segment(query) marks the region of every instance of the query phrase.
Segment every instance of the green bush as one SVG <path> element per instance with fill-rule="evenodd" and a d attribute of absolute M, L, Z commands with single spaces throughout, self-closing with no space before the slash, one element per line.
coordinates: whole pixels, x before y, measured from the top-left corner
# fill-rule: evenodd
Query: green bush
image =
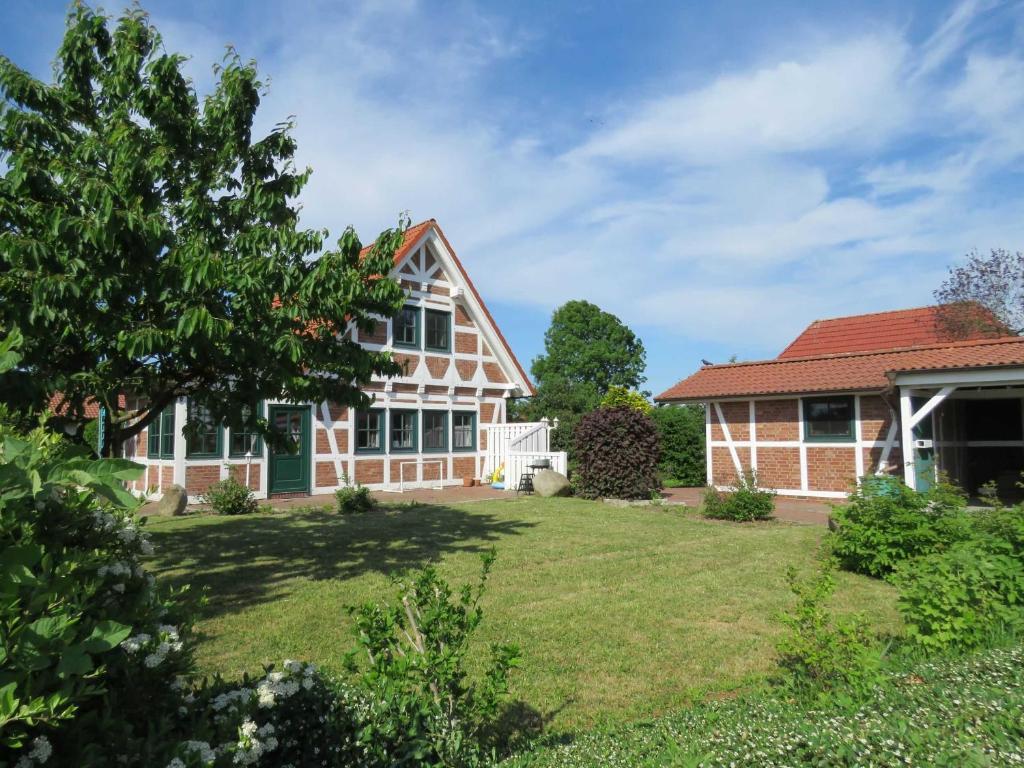
<path fill-rule="evenodd" d="M 480 578 L 475 590 L 466 584 L 456 596 L 432 566 L 399 579 L 397 601 L 392 605 L 367 604 L 351 611 L 362 653 L 348 656 L 349 671 L 358 674 L 369 706 L 358 737 L 369 758 L 381 765 L 475 766 L 483 763 L 493 744 L 502 699 L 508 694 L 508 675 L 519 659 L 518 649 L 511 645 L 492 645 L 490 661 L 477 666 L 479 677 L 471 680 L 467 660 L 470 644 L 483 619 L 480 602 L 494 557 L 494 552 L 484 556 Z"/>
<path fill-rule="evenodd" d="M 660 455 L 659 440 L 654 422 L 646 414 L 628 407 L 598 408 L 583 417 L 574 432 L 575 453 L 578 464 L 573 480 L 576 493 L 585 498 L 649 499 L 660 487 L 657 468 Z"/>
<path fill-rule="evenodd" d="M 25 765 L 53 752 L 52 765 L 104 766 L 117 764 L 117 755 L 138 755 L 136 764 L 167 764 L 167 743 L 163 737 L 182 702 L 174 682 L 192 673 L 192 646 L 185 618 L 172 598 L 161 598 L 139 560 L 152 549 L 132 511 L 137 503 L 121 482 L 141 477 L 142 468 L 122 459 L 97 460 L 84 446 L 71 446 L 62 437 L 39 428 L 26 435 L 15 434 L 0 411 L 0 726 L 0 764 Z"/>
<path fill-rule="evenodd" d="M 335 492 L 338 511 L 344 514 L 367 512 L 374 508 L 375 502 L 367 487 L 359 485 L 342 487 Z"/>
<path fill-rule="evenodd" d="M 250 514 L 258 511 L 258 503 L 251 489 L 237 481 L 234 477 L 230 476 L 225 479 L 211 484 L 201 499 L 204 503 L 210 505 L 214 512 L 221 515 L 235 515 Z"/>
<path fill-rule="evenodd" d="M 942 550 L 970 535 L 971 521 L 965 513 L 965 500 L 952 486 L 940 485 L 925 494 L 914 491 L 894 477 L 864 477 L 845 504 L 834 507 L 832 516 L 837 528 L 831 539 L 833 552 L 844 569 L 876 577 L 888 576 L 902 561 Z"/>
<path fill-rule="evenodd" d="M 881 659 L 877 644 L 863 618 L 836 618 L 827 608 L 834 591 L 834 562 L 829 558 L 822 565 L 821 570 L 808 580 L 800 580 L 794 568 L 790 567 L 787 572 L 788 584 L 797 601 L 794 609 L 782 615 L 781 620 L 790 632 L 777 643 L 780 666 L 785 675 L 785 682 L 794 691 L 818 695 L 841 689 L 845 695 L 863 696 L 879 681 Z"/>
<path fill-rule="evenodd" d="M 729 490 L 723 492 L 710 486 L 706 489 L 703 500 L 703 515 L 708 518 L 745 522 L 771 519 L 774 514 L 774 504 L 775 492 L 758 488 L 755 473 L 749 471 L 743 475 L 738 484 Z"/>
<path fill-rule="evenodd" d="M 600 401 L 600 408 L 607 408 L 628 407 L 649 415 L 653 409 L 651 402 L 641 393 L 626 387 L 612 385 Z"/>
<path fill-rule="evenodd" d="M 705 418 L 703 408 L 696 406 L 665 406 L 654 409 L 651 415 L 659 434 L 661 449 L 661 459 L 659 468 L 666 483 L 687 487 L 697 487 L 705 484 L 706 474 L 705 447 Z"/>

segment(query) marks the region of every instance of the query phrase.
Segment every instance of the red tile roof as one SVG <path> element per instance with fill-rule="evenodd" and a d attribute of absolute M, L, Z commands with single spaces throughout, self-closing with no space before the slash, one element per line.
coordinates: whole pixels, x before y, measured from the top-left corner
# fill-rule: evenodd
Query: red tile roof
<path fill-rule="evenodd" d="M 889 373 L 946 369 L 968 369 L 1013 366 L 1024 366 L 1024 337 L 1004 337 L 997 339 L 971 340 L 895 350 L 860 352 L 707 366 L 655 397 L 656 401 L 702 401 L 731 397 L 822 392 L 881 391 L 890 386 Z"/>
<path fill-rule="evenodd" d="M 891 311 L 814 321 L 792 342 L 783 351 L 777 359 L 788 359 L 841 353 L 896 349 L 946 343 L 952 340 L 942 324 L 939 307 L 929 306 L 911 309 Z M 960 339 L 990 338 L 1008 334 L 986 332 L 983 328 L 991 328 L 999 322 L 986 310 L 978 306 L 975 311 L 986 316 L 976 329 L 960 335 Z"/>

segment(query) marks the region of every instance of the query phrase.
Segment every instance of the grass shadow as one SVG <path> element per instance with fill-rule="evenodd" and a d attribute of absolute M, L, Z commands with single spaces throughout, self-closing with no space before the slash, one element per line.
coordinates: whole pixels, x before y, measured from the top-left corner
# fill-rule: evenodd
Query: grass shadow
<path fill-rule="evenodd" d="M 301 580 L 344 580 L 370 573 L 390 575 L 437 561 L 442 555 L 460 552 L 483 553 L 502 537 L 516 535 L 535 524 L 456 507 L 433 505 L 398 508 L 383 507 L 367 513 L 343 515 L 325 509 L 297 513 L 258 513 L 246 516 L 197 518 L 189 525 L 152 526 L 147 529 L 157 553 L 148 566 L 162 582 L 178 586 L 186 584 L 209 596 L 202 614 L 207 617 L 236 611 L 267 600 L 287 597 L 290 581 L 300 585 Z"/>

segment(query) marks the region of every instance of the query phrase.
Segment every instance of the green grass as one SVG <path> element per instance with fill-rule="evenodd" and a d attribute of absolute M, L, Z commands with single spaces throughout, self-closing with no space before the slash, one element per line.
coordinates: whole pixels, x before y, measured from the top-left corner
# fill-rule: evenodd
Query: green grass
<path fill-rule="evenodd" d="M 774 617 L 791 602 L 784 575 L 788 565 L 811 568 L 824 528 L 778 523 L 735 524 L 706 521 L 672 507 L 616 508 L 584 500 L 527 498 L 436 506 L 405 507 L 344 517 L 331 511 L 264 512 L 244 517 L 198 516 L 151 520 L 147 527 L 158 552 L 150 564 L 160 579 L 208 590 L 209 602 L 198 625 L 201 633 L 199 661 L 203 671 L 235 676 L 285 658 L 309 659 L 337 672 L 343 654 L 354 647 L 345 605 L 391 598 L 390 575 L 436 561 L 443 576 L 458 584 L 473 580 L 479 569 L 479 554 L 494 546 L 499 552 L 485 601 L 484 641 L 518 642 L 525 658 L 513 686 L 513 697 L 538 711 L 554 730 L 621 723 L 670 711 L 712 692 L 747 684 L 771 670 L 774 641 L 781 631 Z M 840 612 L 863 612 L 880 631 L 899 631 L 893 590 L 879 581 L 842 573 L 835 598 Z"/>

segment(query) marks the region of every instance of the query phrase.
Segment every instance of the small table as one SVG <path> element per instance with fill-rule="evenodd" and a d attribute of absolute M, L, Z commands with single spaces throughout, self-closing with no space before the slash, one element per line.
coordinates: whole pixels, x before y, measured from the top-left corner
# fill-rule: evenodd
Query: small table
<path fill-rule="evenodd" d="M 520 492 L 527 493 L 534 493 L 533 478 L 537 471 L 545 469 L 550 469 L 550 461 L 546 460 L 542 460 L 527 465 L 527 472 L 522 473 L 518 481 L 516 492 L 517 496 Z"/>

